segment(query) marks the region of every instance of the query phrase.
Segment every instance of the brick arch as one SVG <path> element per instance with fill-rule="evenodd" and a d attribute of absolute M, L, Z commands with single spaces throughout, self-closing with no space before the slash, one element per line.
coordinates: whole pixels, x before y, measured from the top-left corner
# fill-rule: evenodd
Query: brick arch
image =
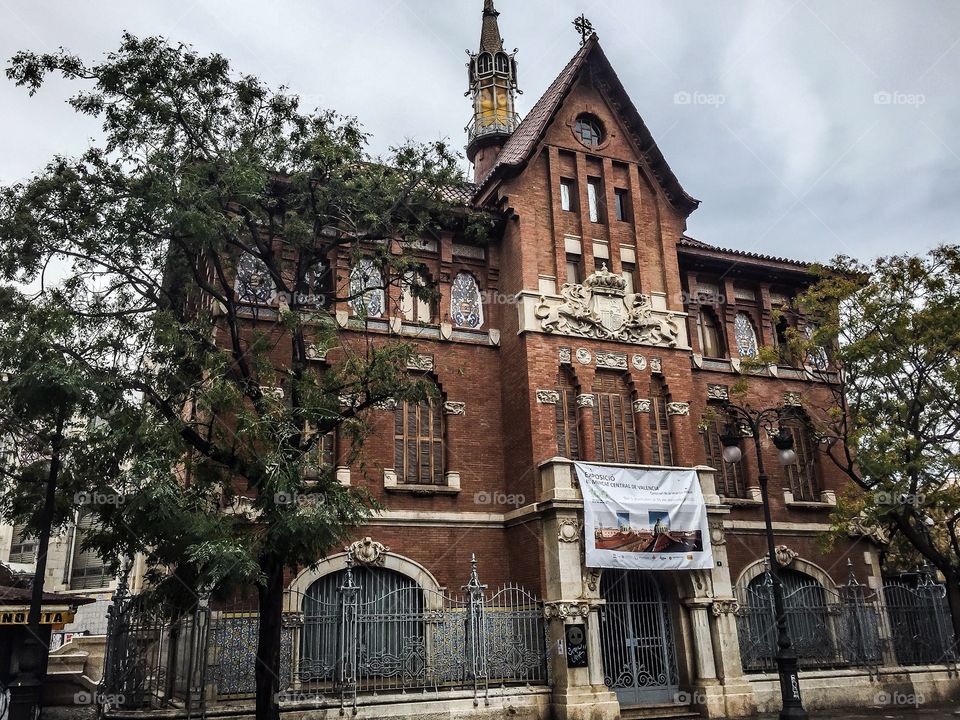
<path fill-rule="evenodd" d="M 787 566 L 788 568 L 805 574 L 813 578 L 824 588 L 830 590 L 836 590 L 836 583 L 822 567 L 813 562 L 797 556 Z M 736 580 L 735 587 L 747 587 L 752 580 L 762 574 L 766 566 L 765 557 L 756 560 L 743 569 Z"/>

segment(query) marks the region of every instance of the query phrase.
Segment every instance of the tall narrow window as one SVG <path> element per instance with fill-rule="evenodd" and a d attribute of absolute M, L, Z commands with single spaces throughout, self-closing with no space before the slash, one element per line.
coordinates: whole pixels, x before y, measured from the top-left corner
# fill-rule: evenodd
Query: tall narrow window
<path fill-rule="evenodd" d="M 753 357 L 757 355 L 758 349 L 757 337 L 752 322 L 747 314 L 743 312 L 738 312 L 735 317 L 734 324 L 734 330 L 738 353 L 740 357 Z"/>
<path fill-rule="evenodd" d="M 666 387 L 661 379 L 653 377 L 650 384 L 650 393 L 651 407 L 649 415 L 650 431 L 651 435 L 652 465 L 673 465 L 673 456 L 672 441 L 667 410 L 668 397 Z"/>
<path fill-rule="evenodd" d="M 411 322 L 430 323 L 434 320 L 433 304 L 430 300 L 419 297 L 414 293 L 414 288 L 430 288 L 430 280 L 423 271 L 407 271 L 401 280 L 400 293 L 400 313 L 404 320 Z"/>
<path fill-rule="evenodd" d="M 13 528 L 13 534 L 9 557 L 9 562 L 29 564 L 34 563 L 36 558 L 37 542 L 36 538 L 29 534 L 25 525 L 21 524 L 15 524 Z"/>
<path fill-rule="evenodd" d="M 442 401 L 438 396 L 419 402 L 406 401 L 399 403 L 395 411 L 395 471 L 400 482 L 411 484 L 428 484 L 439 485 L 444 483 L 444 424 L 442 410 Z"/>
<path fill-rule="evenodd" d="M 383 314 L 384 306 L 384 284 L 380 270 L 370 258 L 361 258 L 350 272 L 349 292 L 351 297 L 350 305 L 356 315 L 367 317 L 378 318 Z"/>
<path fill-rule="evenodd" d="M 601 199 L 602 193 L 600 180 L 596 178 L 589 178 L 587 186 L 588 192 L 589 217 L 591 222 L 598 223 L 602 222 L 601 203 Z"/>
<path fill-rule="evenodd" d="M 480 291 L 475 279 L 470 273 L 460 272 L 456 276 L 451 286 L 451 310 L 450 315 L 455 326 L 468 328 L 480 328 L 483 323 L 483 306 Z"/>
<path fill-rule="evenodd" d="M 702 356 L 716 358 L 725 357 L 724 349 L 722 338 L 716 318 L 712 310 L 701 306 L 697 318 L 697 326 Z"/>
<path fill-rule="evenodd" d="M 795 500 L 810 501 L 820 501 L 820 488 L 816 460 L 816 448 L 809 429 L 801 420 L 790 420 L 783 424 L 792 437 L 794 442 L 793 448 L 796 453 L 797 458 L 795 463 L 784 468 Z"/>
<path fill-rule="evenodd" d="M 581 256 L 573 253 L 566 253 L 566 282 L 570 284 L 580 284 L 582 280 L 581 265 Z"/>
<path fill-rule="evenodd" d="M 742 498 L 746 497 L 745 479 L 742 460 L 732 464 L 725 462 L 722 456 L 723 445 L 720 439 L 722 430 L 721 422 L 715 419 L 704 428 L 702 433 L 706 460 L 708 464 L 717 470 L 716 479 L 717 493 L 725 497 Z"/>
<path fill-rule="evenodd" d="M 581 459 L 580 452 L 578 413 L 576 403 L 577 390 L 566 372 L 561 370 L 558 375 L 558 384 L 559 400 L 556 406 L 556 433 L 558 452 L 560 456 L 575 460 Z"/>
<path fill-rule="evenodd" d="M 615 191 L 615 207 L 616 219 L 619 221 L 628 221 L 628 190 L 617 188 Z"/>
<path fill-rule="evenodd" d="M 243 303 L 258 304 L 268 304 L 273 298 L 275 294 L 275 287 L 267 265 L 263 260 L 249 253 L 244 253 L 241 257 L 236 267 L 235 290 L 238 300 Z"/>
<path fill-rule="evenodd" d="M 788 331 L 790 327 L 789 322 L 785 316 L 781 316 L 776 320 L 775 330 L 775 334 L 778 357 L 778 361 L 782 364 L 791 366 L 796 364 L 795 359 L 789 345 Z"/>
<path fill-rule="evenodd" d="M 596 400 L 594 415 L 594 435 L 597 460 L 604 462 L 625 463 L 639 463 L 631 393 L 622 375 L 617 373 L 598 371 L 595 377 L 593 388 Z"/>
<path fill-rule="evenodd" d="M 574 195 L 573 188 L 573 181 L 569 179 L 561 179 L 560 184 L 560 194 L 561 210 L 568 212 L 573 212 L 573 199 Z"/>
<path fill-rule="evenodd" d="M 79 513 L 74 532 L 72 559 L 69 585 L 70 589 L 87 589 L 104 587 L 109 584 L 110 576 L 107 566 L 94 549 L 83 549 L 84 542 L 94 524 L 94 513 L 88 509 L 82 509 Z"/>

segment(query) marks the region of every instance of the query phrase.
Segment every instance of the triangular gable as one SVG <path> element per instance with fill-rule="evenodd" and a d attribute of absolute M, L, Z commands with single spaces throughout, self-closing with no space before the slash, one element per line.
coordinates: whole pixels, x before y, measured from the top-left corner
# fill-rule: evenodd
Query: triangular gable
<path fill-rule="evenodd" d="M 599 44 L 596 33 L 586 41 L 524 118 L 516 130 L 504 145 L 493 167 L 477 186 L 477 196 L 497 178 L 522 169 L 532 156 L 556 113 L 560 108 L 588 61 L 596 62 L 599 70 L 609 78 L 609 83 L 605 90 L 614 108 L 632 134 L 645 163 L 671 204 L 677 209 L 688 214 L 697 208 L 700 201 L 686 193 L 664 158 L 652 136 Z"/>

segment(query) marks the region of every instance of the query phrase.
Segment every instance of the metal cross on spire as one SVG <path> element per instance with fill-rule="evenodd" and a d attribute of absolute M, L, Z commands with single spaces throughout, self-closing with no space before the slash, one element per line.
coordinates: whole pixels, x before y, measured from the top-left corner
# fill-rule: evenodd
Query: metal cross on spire
<path fill-rule="evenodd" d="M 581 45 L 584 45 L 589 37 L 593 34 L 594 29 L 590 21 L 582 14 L 574 20 L 572 24 L 581 35 Z"/>

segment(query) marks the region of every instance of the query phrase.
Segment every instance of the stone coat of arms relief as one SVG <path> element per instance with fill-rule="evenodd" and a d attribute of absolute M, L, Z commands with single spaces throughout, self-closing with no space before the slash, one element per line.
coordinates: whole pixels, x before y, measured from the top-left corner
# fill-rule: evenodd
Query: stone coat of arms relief
<path fill-rule="evenodd" d="M 540 323 L 540 330 L 547 333 L 582 336 L 586 338 L 673 347 L 682 341 L 680 322 L 670 315 L 654 309 L 649 296 L 638 293 L 626 293 L 624 278 L 608 271 L 605 266 L 588 276 L 582 284 L 564 284 L 560 292 L 562 300 L 541 296 L 534 309 L 534 314 Z"/>

